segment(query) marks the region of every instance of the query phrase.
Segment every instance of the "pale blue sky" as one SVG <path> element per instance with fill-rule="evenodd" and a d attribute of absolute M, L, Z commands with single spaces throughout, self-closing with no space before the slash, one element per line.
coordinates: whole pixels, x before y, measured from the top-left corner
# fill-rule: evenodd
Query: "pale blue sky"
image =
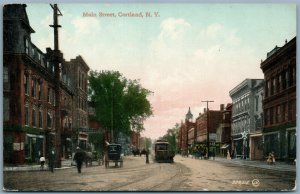
<path fill-rule="evenodd" d="M 58 4 L 64 16 L 59 18 L 59 23 L 63 26 L 60 30 L 60 47 L 66 59 L 75 58 L 78 54 L 83 57 L 92 70 L 118 70 L 126 77 L 132 79 L 140 79 L 143 86 L 154 92 L 150 99 L 154 109 L 154 116 L 147 120 L 145 124 L 146 130 L 144 135 L 154 138 L 161 136 L 167 129 L 182 121 L 190 106 L 195 118 L 206 105 L 200 100 L 215 100 L 211 105 L 212 109 L 218 109 L 221 103 L 230 103 L 229 91 L 246 78 L 264 78 L 260 66 L 260 61 L 265 59 L 267 53 L 277 45 L 282 46 L 286 40 L 290 40 L 296 36 L 296 5 L 292 4 L 187 4 L 102 4 Z M 53 48 L 53 30 L 49 26 L 52 22 L 52 10 L 49 4 L 27 4 L 27 10 L 31 26 L 37 32 L 32 35 L 32 41 L 43 51 L 49 46 Z M 126 18 L 122 17 L 110 18 L 92 18 L 82 17 L 83 12 L 100 12 L 113 13 L 130 12 L 159 12 L 160 17 L 145 18 Z"/>

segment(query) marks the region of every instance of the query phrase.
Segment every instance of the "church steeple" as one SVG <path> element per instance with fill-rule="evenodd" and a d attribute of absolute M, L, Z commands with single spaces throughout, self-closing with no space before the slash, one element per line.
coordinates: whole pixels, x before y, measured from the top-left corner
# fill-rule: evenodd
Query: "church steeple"
<path fill-rule="evenodd" d="M 191 121 L 192 121 L 193 117 L 193 115 L 190 110 L 190 106 L 188 112 L 186 115 L 186 120 Z"/>

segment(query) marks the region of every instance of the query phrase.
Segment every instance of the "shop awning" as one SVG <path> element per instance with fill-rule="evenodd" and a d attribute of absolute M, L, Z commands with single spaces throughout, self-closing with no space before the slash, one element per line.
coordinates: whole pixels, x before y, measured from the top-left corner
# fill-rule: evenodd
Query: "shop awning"
<path fill-rule="evenodd" d="M 227 144 L 223 144 L 221 148 L 219 149 L 226 149 L 231 145 Z"/>

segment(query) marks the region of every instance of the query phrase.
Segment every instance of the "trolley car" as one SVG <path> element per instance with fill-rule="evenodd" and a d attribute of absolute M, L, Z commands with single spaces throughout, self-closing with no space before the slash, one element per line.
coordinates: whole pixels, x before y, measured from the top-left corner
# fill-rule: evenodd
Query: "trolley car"
<path fill-rule="evenodd" d="M 170 144 L 167 141 L 163 140 L 157 140 L 154 146 L 155 152 L 155 160 L 158 162 L 168 162 L 173 163 L 174 161 L 173 159 L 175 155 L 175 151 L 171 150 Z"/>

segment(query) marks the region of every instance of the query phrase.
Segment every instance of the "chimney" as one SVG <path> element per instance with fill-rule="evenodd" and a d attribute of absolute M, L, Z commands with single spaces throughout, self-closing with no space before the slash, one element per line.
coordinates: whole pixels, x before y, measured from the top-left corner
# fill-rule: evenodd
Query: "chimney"
<path fill-rule="evenodd" d="M 206 108 L 204 108 L 204 113 L 206 113 Z"/>
<path fill-rule="evenodd" d="M 224 111 L 224 104 L 220 104 L 220 111 Z"/>

